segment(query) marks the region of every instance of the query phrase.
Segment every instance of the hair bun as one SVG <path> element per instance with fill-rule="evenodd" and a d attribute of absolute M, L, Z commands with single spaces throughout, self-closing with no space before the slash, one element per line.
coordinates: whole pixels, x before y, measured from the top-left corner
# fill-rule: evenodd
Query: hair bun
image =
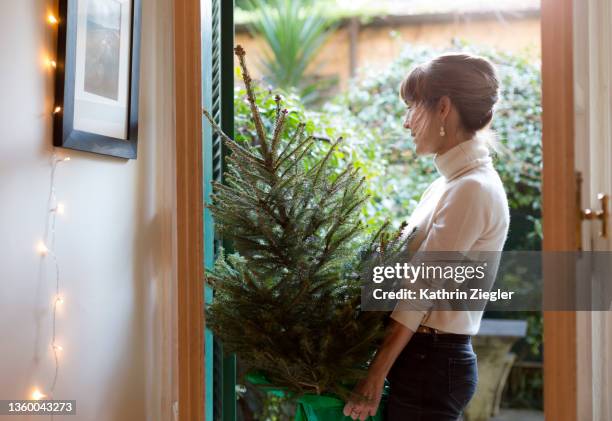
<path fill-rule="evenodd" d="M 493 109 L 491 108 L 480 120 L 479 125 L 483 126 L 483 127 L 487 125 L 491 120 L 493 116 Z"/>

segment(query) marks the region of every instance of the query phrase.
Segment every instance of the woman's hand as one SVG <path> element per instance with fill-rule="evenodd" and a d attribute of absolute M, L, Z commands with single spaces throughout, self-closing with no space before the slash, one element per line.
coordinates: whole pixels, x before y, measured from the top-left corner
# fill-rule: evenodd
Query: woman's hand
<path fill-rule="evenodd" d="M 359 419 L 363 421 L 369 416 L 373 416 L 376 414 L 382 395 L 385 379 L 396 359 L 411 338 L 414 332 L 392 319 L 384 340 L 368 370 L 367 377 L 357 385 L 353 392 L 356 397 L 349 400 L 346 404 L 343 411 L 344 415 L 349 416 L 354 420 Z"/>
<path fill-rule="evenodd" d="M 348 401 L 345 406 L 343 412 L 345 416 L 349 416 L 354 420 L 358 419 L 363 421 L 369 416 L 374 416 L 378 409 L 381 400 L 384 383 L 385 378 L 378 375 L 369 374 L 366 378 L 359 383 L 353 391 L 354 398 Z"/>

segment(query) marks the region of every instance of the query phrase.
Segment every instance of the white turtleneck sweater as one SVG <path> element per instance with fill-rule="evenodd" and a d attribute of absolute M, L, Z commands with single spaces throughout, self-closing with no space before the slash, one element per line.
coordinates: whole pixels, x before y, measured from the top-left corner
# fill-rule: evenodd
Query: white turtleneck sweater
<path fill-rule="evenodd" d="M 498 174 L 494 168 L 486 144 L 477 138 L 459 144 L 443 154 L 434 156 L 434 163 L 441 176 L 428 187 L 408 222 L 408 232 L 416 227 L 416 235 L 410 246 L 410 250 L 421 252 L 448 251 L 465 253 L 483 251 L 501 251 L 506 239 L 509 223 L 509 211 L 505 191 Z M 414 331 L 422 325 L 450 333 L 474 335 L 478 332 L 483 311 L 405 311 L 395 310 L 390 317 Z"/>

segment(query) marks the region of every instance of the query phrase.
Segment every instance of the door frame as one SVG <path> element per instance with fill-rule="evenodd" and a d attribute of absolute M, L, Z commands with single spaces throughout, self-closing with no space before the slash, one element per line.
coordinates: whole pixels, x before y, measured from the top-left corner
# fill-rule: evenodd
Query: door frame
<path fill-rule="evenodd" d="M 203 187 L 202 174 L 201 53 L 200 0 L 174 0 L 174 39 L 175 111 L 176 175 L 177 253 L 177 317 L 178 341 L 177 345 L 179 421 L 199 421 L 205 419 L 205 364 L 204 331 L 205 326 L 204 297 Z"/>
<path fill-rule="evenodd" d="M 575 172 L 573 46 L 573 0 L 541 0 L 542 71 L 542 113 L 543 136 L 542 142 L 543 154 L 542 198 L 543 246 L 543 251 L 576 251 L 576 226 L 577 222 Z M 545 311 L 543 316 L 544 324 L 544 412 L 547 420 L 564 421 L 576 421 L 578 416 L 577 357 L 577 312 Z M 558 276 L 559 270 L 547 271 L 545 267 L 544 278 L 544 289 L 550 291 L 559 290 L 559 283 L 564 281 L 549 275 L 553 272 Z"/>
<path fill-rule="evenodd" d="M 202 179 L 192 175 L 202 173 L 201 81 L 200 11 L 199 0 L 174 0 L 174 47 L 176 146 L 177 210 L 178 376 L 179 420 L 204 420 L 205 383 L 204 378 L 204 341 L 203 264 L 204 254 L 202 232 L 203 198 Z M 543 165 L 543 251 L 567 251 L 576 249 L 576 224 L 574 162 L 573 31 L 573 0 L 541 0 L 542 49 Z M 558 421 L 576 421 L 578 416 L 577 383 L 577 328 L 575 312 L 544 312 L 544 404 L 546 419 Z M 553 280 L 545 274 L 545 288 L 550 287 Z"/>

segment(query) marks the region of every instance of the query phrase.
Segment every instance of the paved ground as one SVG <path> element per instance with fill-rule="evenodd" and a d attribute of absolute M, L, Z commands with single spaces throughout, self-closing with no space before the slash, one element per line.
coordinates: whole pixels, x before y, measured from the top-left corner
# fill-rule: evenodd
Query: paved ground
<path fill-rule="evenodd" d="M 544 416 L 543 412 L 526 410 L 511 410 L 507 409 L 501 411 L 499 415 L 490 421 L 544 421 Z"/>

